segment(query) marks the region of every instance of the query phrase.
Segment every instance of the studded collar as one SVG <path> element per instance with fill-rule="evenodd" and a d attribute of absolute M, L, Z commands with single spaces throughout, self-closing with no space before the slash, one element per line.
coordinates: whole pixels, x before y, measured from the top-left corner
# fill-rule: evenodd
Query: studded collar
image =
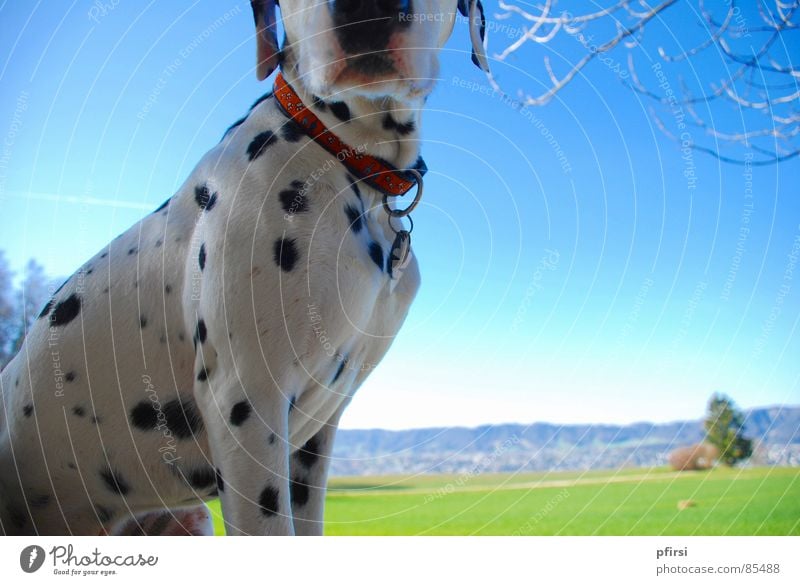
<path fill-rule="evenodd" d="M 419 179 L 426 169 L 421 157 L 417 170 L 399 170 L 383 159 L 366 154 L 362 148 L 355 148 L 348 145 L 326 127 L 318 117 L 305 105 L 297 94 L 284 78 L 281 72 L 277 73 L 274 85 L 274 94 L 283 113 L 297 123 L 304 132 L 318 144 L 338 159 L 356 177 L 387 196 L 403 196 L 415 186 L 421 187 Z"/>

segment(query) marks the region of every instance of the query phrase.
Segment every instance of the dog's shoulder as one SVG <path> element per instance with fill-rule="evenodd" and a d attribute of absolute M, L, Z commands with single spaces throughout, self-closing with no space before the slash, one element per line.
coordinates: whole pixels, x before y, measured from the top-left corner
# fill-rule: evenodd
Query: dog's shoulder
<path fill-rule="evenodd" d="M 212 193 L 218 194 L 212 202 L 237 214 L 250 214 L 256 211 L 256 206 L 261 206 L 270 194 L 275 195 L 305 174 L 306 170 L 320 165 L 324 153 L 316 144 L 308 144 L 311 140 L 293 120 L 284 114 L 271 93 L 267 93 L 256 101 L 245 115 L 229 127 L 218 144 L 204 155 L 184 185 L 180 196 L 182 200 L 192 202 L 195 185 L 204 183 Z"/>
<path fill-rule="evenodd" d="M 238 157 L 249 166 L 264 167 L 262 163 L 288 151 L 294 153 L 300 150 L 301 143 L 310 140 L 297 123 L 283 113 L 271 91 L 255 101 L 245 116 L 239 119 L 226 130 L 221 141 L 211 153 L 218 155 L 226 155 L 234 158 Z"/>

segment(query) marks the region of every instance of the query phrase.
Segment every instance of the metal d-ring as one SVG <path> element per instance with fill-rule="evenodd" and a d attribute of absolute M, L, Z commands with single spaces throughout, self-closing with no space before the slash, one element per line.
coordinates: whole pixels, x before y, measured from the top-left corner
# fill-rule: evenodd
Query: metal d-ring
<path fill-rule="evenodd" d="M 417 191 L 413 200 L 409 206 L 403 209 L 393 209 L 388 205 L 388 200 L 389 195 L 385 193 L 383 197 L 383 207 L 390 217 L 395 217 L 397 218 L 406 217 L 414 210 L 421 200 L 423 192 L 423 181 L 422 176 L 416 169 L 408 169 L 407 172 L 413 175 L 416 181 Z"/>
<path fill-rule="evenodd" d="M 396 234 L 401 231 L 406 231 L 410 235 L 414 228 L 414 224 L 412 216 L 407 216 L 409 223 L 409 230 L 403 230 L 401 221 L 401 228 L 396 230 L 392 223 L 392 219 L 396 216 L 390 216 L 388 222 L 390 229 Z"/>

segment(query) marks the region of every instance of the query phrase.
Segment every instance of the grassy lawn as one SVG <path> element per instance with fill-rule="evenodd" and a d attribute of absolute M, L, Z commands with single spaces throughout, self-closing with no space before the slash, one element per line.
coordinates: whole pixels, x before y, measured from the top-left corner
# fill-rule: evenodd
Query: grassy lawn
<path fill-rule="evenodd" d="M 445 476 L 393 476 L 332 478 L 326 508 L 326 534 L 335 535 L 643 535 L 800 535 L 800 468 L 717 469 L 712 471 L 676 473 L 660 468 L 617 471 L 569 472 L 528 474 L 486 474 L 474 477 Z M 680 510 L 677 503 L 690 499 L 693 506 Z M 217 533 L 223 532 L 217 517 Z M 211 509 L 218 513 L 218 502 Z"/>

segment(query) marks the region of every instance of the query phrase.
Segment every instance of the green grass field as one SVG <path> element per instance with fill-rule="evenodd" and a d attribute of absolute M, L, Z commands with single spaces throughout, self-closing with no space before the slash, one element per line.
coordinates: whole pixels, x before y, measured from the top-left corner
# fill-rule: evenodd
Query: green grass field
<path fill-rule="evenodd" d="M 325 533 L 331 535 L 800 535 L 800 468 L 717 469 L 706 472 L 675 472 L 659 468 L 611 471 L 510 474 L 486 474 L 474 477 L 441 475 L 408 477 L 398 476 L 336 478 L 331 479 L 326 505 Z M 218 502 L 213 502 L 217 533 L 222 533 Z M 678 503 L 690 499 L 693 506 L 680 510 Z"/>

